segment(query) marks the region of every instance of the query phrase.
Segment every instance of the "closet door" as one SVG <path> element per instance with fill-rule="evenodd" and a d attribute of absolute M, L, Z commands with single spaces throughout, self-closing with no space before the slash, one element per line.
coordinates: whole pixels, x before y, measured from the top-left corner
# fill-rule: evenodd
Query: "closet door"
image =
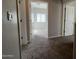
<path fill-rule="evenodd" d="M 74 19 L 75 15 L 74 10 L 75 10 L 73 6 L 67 5 L 66 6 L 66 13 L 65 26 L 65 36 L 72 35 L 74 34 L 74 25 L 75 17 Z"/>

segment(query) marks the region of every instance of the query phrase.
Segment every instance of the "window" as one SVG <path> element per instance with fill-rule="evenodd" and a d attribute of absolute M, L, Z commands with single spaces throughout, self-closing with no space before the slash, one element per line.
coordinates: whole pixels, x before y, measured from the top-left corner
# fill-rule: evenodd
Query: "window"
<path fill-rule="evenodd" d="M 47 14 L 37 13 L 32 13 L 32 22 L 47 22 Z"/>
<path fill-rule="evenodd" d="M 41 22 L 41 15 L 39 14 L 37 14 L 37 22 Z"/>
<path fill-rule="evenodd" d="M 32 22 L 34 22 L 34 14 L 33 12 L 31 16 Z"/>
<path fill-rule="evenodd" d="M 46 22 L 46 15 L 45 14 L 41 14 L 41 22 Z"/>

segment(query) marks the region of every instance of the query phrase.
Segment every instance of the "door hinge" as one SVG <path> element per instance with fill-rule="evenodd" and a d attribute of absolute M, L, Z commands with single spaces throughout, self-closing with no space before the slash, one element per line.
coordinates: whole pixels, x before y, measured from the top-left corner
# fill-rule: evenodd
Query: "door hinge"
<path fill-rule="evenodd" d="M 23 36 L 21 36 L 21 39 L 23 39 Z"/>
<path fill-rule="evenodd" d="M 21 0 L 19 0 L 18 2 L 20 5 L 21 1 Z"/>
<path fill-rule="evenodd" d="M 22 22 L 22 19 L 19 21 Z"/>

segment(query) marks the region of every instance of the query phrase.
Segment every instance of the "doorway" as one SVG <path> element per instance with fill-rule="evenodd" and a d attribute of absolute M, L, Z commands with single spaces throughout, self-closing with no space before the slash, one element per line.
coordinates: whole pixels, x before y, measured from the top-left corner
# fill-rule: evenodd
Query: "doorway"
<path fill-rule="evenodd" d="M 47 38 L 48 36 L 48 3 L 44 2 L 31 2 L 31 14 L 30 12 L 31 20 L 30 24 L 31 23 L 30 29 L 31 29 L 30 33 L 31 37 L 34 36 L 44 37 Z"/>

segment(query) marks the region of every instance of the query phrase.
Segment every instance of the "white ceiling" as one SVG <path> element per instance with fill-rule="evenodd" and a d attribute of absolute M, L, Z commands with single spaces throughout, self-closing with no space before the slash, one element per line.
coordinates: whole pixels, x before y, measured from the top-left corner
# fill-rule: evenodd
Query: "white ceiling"
<path fill-rule="evenodd" d="M 40 8 L 47 9 L 48 8 L 48 4 L 47 3 L 37 2 L 31 2 L 31 7 L 34 8 Z"/>

